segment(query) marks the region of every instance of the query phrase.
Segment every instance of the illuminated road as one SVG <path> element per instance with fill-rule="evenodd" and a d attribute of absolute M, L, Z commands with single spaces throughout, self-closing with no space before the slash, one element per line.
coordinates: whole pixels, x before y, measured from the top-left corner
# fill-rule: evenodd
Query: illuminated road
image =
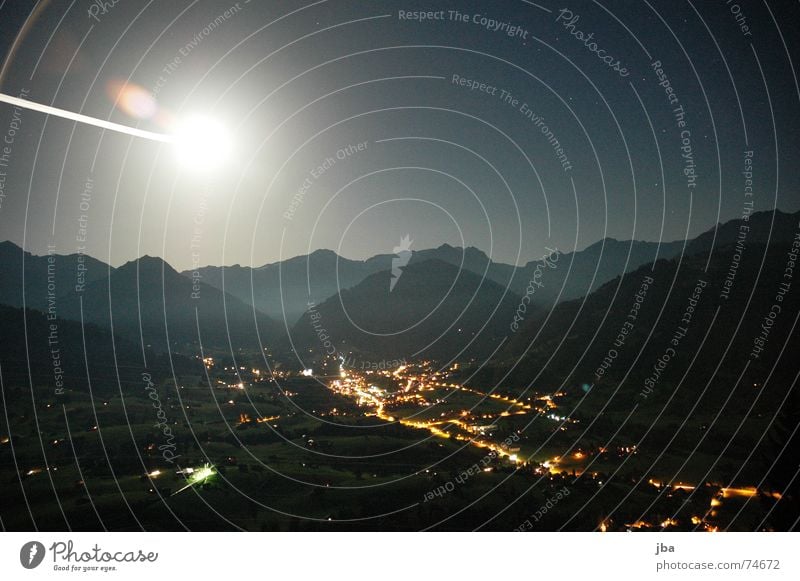
<path fill-rule="evenodd" d="M 382 374 L 383 379 L 390 379 L 395 386 L 393 390 L 382 389 L 370 383 L 370 377 L 363 373 L 341 369 L 339 376 L 328 383 L 329 388 L 336 393 L 354 399 L 358 405 L 369 409 L 365 414 L 389 422 L 396 422 L 408 427 L 427 431 L 434 436 L 466 442 L 481 449 L 492 450 L 497 455 L 517 464 L 524 463 L 512 450 L 505 449 L 499 442 L 494 442 L 484 432 L 486 421 L 515 414 L 528 414 L 533 406 L 496 394 L 485 394 L 476 390 L 438 381 L 429 381 L 427 376 L 418 370 L 416 375 L 411 375 L 410 367 L 405 365 L 392 372 L 388 371 Z M 386 410 L 393 407 L 413 405 L 423 411 L 442 402 L 429 401 L 425 394 L 436 389 L 461 390 L 483 398 L 505 402 L 518 409 L 512 412 L 504 411 L 494 414 L 473 415 L 466 410 L 441 412 L 442 418 L 435 420 L 416 420 L 393 415 Z"/>

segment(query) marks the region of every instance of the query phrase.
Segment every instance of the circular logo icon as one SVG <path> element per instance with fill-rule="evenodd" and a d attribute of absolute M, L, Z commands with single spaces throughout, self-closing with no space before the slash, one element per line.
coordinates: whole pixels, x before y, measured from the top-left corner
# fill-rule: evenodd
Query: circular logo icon
<path fill-rule="evenodd" d="M 45 548 L 43 544 L 37 541 L 32 541 L 24 544 L 20 551 L 20 561 L 23 567 L 27 569 L 33 569 L 39 566 L 45 557 Z"/>

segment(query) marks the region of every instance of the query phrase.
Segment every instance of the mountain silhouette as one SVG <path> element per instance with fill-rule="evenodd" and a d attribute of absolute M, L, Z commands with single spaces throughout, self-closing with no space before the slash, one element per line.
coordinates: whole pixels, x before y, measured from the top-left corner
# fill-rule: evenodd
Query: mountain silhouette
<path fill-rule="evenodd" d="M 226 267 L 209 266 L 197 269 L 202 281 L 236 297 L 278 320 L 284 320 L 290 326 L 304 313 L 309 302 L 320 303 L 344 289 L 353 287 L 372 274 L 391 268 L 394 254 L 376 255 L 364 261 L 346 259 L 329 250 L 318 250 L 306 256 L 300 256 L 256 268 L 237 265 Z M 659 257 L 671 257 L 680 252 L 684 242 L 657 243 L 606 239 L 583 250 L 564 254 L 558 268 L 548 272 L 548 279 L 537 294 L 538 306 L 547 308 L 558 301 L 583 296 L 619 274 L 630 271 Z M 413 251 L 408 264 L 437 260 L 459 267 L 511 289 L 515 294 L 523 295 L 540 261 L 531 261 L 520 267 L 493 261 L 482 251 L 473 247 L 462 248 L 444 244 L 436 248 Z M 184 276 L 191 276 L 193 271 L 183 271 Z"/>
<path fill-rule="evenodd" d="M 757 243 L 747 245 L 738 262 L 733 262 L 733 246 L 718 246 L 710 256 L 706 251 L 658 261 L 608 282 L 585 298 L 562 302 L 551 310 L 527 321 L 521 331 L 504 344 L 481 377 L 484 382 L 504 381 L 521 390 L 530 385 L 562 386 L 574 392 L 589 384 L 598 403 L 619 387 L 617 396 L 645 404 L 667 398 L 690 365 L 693 386 L 708 383 L 707 397 L 726 399 L 747 364 L 747 374 L 766 376 L 783 349 L 790 354 L 800 348 L 797 332 L 791 333 L 794 316 L 800 309 L 800 292 L 782 292 L 786 265 L 792 246 L 783 238 L 768 245 Z M 774 385 L 786 389 L 792 382 L 795 365 L 783 361 L 772 374 Z M 766 347 L 760 350 L 755 340 L 763 337 L 763 325 L 774 303 L 787 315 L 771 324 Z M 670 346 L 669 365 L 655 373 L 654 367 Z M 646 388 L 654 375 L 658 379 L 651 395 Z M 749 397 L 732 401 L 732 407 L 750 401 Z M 634 304 L 638 304 L 635 318 L 629 317 Z M 800 226 L 795 214 L 795 232 Z M 678 346 L 672 342 L 678 336 Z"/>
<path fill-rule="evenodd" d="M 238 299 L 202 282 L 195 282 L 179 273 L 160 258 L 145 256 L 115 269 L 110 277 L 89 283 L 82 293 L 71 292 L 58 298 L 58 312 L 66 318 L 90 322 L 158 350 L 181 348 L 187 345 L 201 344 L 207 347 L 228 348 L 229 340 L 237 348 L 259 348 L 259 339 L 266 343 L 274 341 L 281 332 L 277 323 Z"/>
<path fill-rule="evenodd" d="M 499 344 L 507 333 L 520 298 L 495 282 L 441 260 L 432 259 L 408 263 L 390 293 L 391 269 L 372 274 L 351 289 L 345 289 L 306 312 L 292 329 L 290 337 L 296 351 L 319 353 L 326 352 L 325 337 L 329 336 L 339 355 L 357 353 L 364 357 L 378 357 L 395 359 L 417 357 L 443 359 L 486 356 Z"/>
<path fill-rule="evenodd" d="M 46 312 L 48 305 L 48 294 L 52 297 L 67 293 L 77 285 L 90 283 L 107 277 L 114 269 L 101 261 L 84 254 L 75 254 L 63 255 L 57 254 L 37 256 L 28 252 L 11 242 L 0 242 L 0 265 L 4 273 L 0 280 L 0 304 L 18 307 L 25 306 Z"/>

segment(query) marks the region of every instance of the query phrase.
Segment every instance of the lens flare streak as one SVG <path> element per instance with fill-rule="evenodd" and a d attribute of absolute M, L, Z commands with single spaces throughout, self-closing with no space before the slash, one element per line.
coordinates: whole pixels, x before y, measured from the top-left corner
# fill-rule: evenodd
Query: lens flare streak
<path fill-rule="evenodd" d="M 147 131 L 103 120 L 42 104 L 15 97 L 0 93 L 0 101 L 15 106 L 70 120 L 95 126 L 100 128 L 150 140 L 168 143 L 172 143 L 176 141 L 175 137 L 171 135 Z"/>

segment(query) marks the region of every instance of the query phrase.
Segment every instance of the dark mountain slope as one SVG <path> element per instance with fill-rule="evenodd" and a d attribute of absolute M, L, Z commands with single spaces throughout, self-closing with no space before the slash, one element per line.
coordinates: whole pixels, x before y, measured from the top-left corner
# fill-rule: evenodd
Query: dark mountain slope
<path fill-rule="evenodd" d="M 128 338 L 138 343 L 140 339 L 140 326 L 144 344 L 161 351 L 166 349 L 167 343 L 175 350 L 201 342 L 207 348 L 228 346 L 227 328 L 235 348 L 258 348 L 257 328 L 264 343 L 269 344 L 282 333 L 277 323 L 237 299 L 201 282 L 196 283 L 181 275 L 160 258 L 146 257 L 127 263 L 114 271 L 109 279 L 93 281 L 81 294 L 73 292 L 58 298 L 58 313 L 66 318 L 81 320 L 81 300 L 83 305 L 83 320 L 109 329 Z"/>
<path fill-rule="evenodd" d="M 324 342 L 320 340 L 323 333 L 329 336 L 339 353 L 344 355 L 352 351 L 373 357 L 404 358 L 415 356 L 442 359 L 486 356 L 509 332 L 509 326 L 520 299 L 494 282 L 440 260 L 409 263 L 390 293 L 391 271 L 383 271 L 372 275 L 351 289 L 344 290 L 306 313 L 291 331 L 297 350 L 325 352 Z"/>

